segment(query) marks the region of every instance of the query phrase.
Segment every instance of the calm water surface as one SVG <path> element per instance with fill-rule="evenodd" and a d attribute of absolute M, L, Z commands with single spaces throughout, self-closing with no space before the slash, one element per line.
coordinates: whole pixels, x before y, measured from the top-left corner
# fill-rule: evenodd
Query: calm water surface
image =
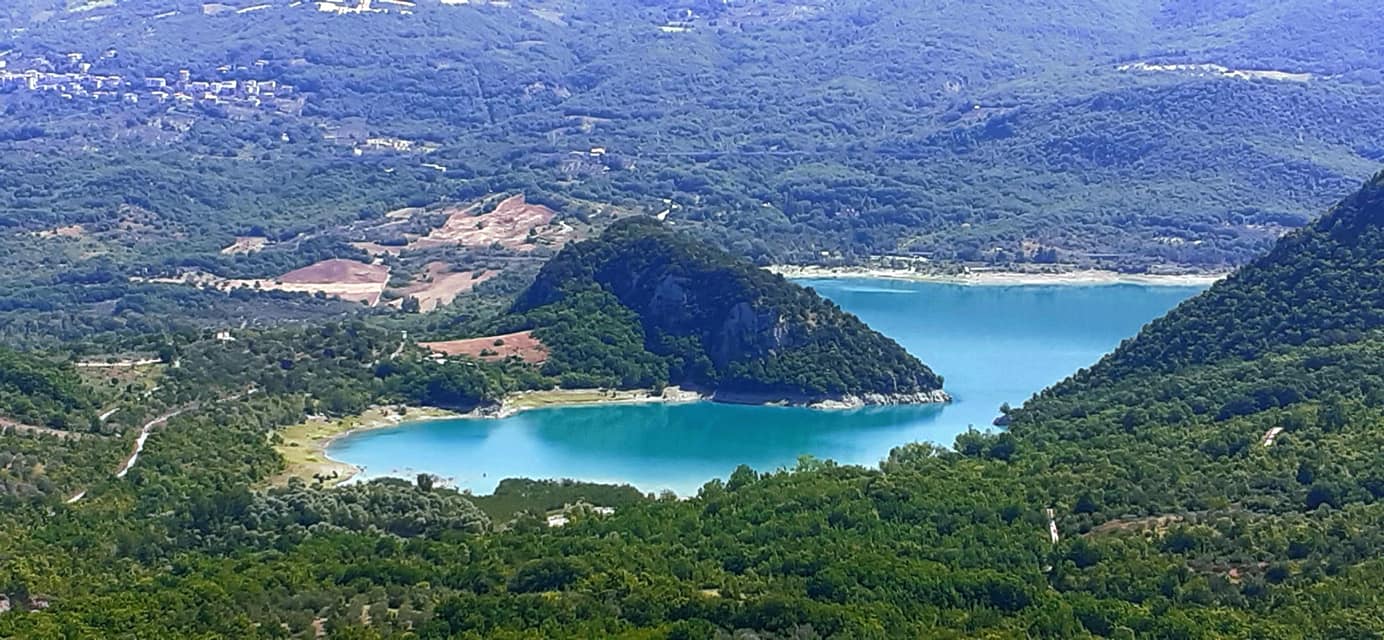
<path fill-rule="evenodd" d="M 630 483 L 646 491 L 669 489 L 685 496 L 713 477 L 725 477 L 740 463 L 764 470 L 793 465 L 802 453 L 854 464 L 875 465 L 895 446 L 916 440 L 948 444 L 969 426 L 988 428 L 1002 402 L 1018 405 L 1034 393 L 1097 360 L 1146 323 L 1202 289 L 1197 287 L 1103 286 L 968 286 L 869 279 L 801 280 L 895 340 L 943 375 L 954 402 L 945 406 L 869 408 L 850 412 L 711 404 L 594 406 L 534 410 L 501 420 L 466 419 L 413 423 L 338 439 L 329 450 L 331 457 L 364 467 L 364 477 L 410 476 L 423 470 L 447 478 L 458 487 L 488 494 L 503 477 L 565 478 Z"/>

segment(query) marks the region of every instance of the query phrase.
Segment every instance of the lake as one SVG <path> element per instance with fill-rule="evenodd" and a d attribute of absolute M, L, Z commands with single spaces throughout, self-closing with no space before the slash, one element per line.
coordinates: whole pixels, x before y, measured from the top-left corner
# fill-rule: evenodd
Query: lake
<path fill-rule="evenodd" d="M 1114 285 L 975 286 L 869 279 L 800 280 L 907 348 L 943 376 L 954 401 L 947 405 L 871 408 L 847 411 L 725 405 L 711 403 L 586 406 L 534 410 L 503 419 L 465 419 L 419 422 L 350 435 L 331 444 L 329 456 L 364 468 L 363 478 L 433 473 L 460 487 L 487 494 L 506 477 L 561 478 L 628 483 L 650 492 L 669 489 L 686 496 L 713 477 L 726 477 L 740 463 L 762 470 L 793 466 L 800 455 L 873 466 L 900 444 L 922 440 L 947 445 L 970 426 L 988 429 L 1002 403 L 1020 404 L 1034 393 L 1091 364 L 1150 321 L 1200 291 L 1201 287 Z"/>

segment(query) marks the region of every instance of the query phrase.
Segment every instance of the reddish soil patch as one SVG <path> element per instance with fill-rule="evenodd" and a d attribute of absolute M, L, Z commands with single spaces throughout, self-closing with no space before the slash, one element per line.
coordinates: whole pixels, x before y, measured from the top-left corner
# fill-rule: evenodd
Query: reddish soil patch
<path fill-rule="evenodd" d="M 389 278 L 389 266 L 373 265 L 347 259 L 329 259 L 282 275 L 269 283 L 260 280 L 259 288 L 326 294 L 346 300 L 363 302 L 371 306 L 378 304 Z"/>
<path fill-rule="evenodd" d="M 446 222 L 427 236 L 410 245 L 420 247 L 459 245 L 473 247 L 487 247 L 497 243 L 506 248 L 518 251 L 530 251 L 543 244 L 562 244 L 572 232 L 565 224 L 551 225 L 557 214 L 546 206 L 526 203 L 524 195 L 520 194 L 503 200 L 489 213 L 474 215 L 474 207 L 452 210 Z"/>
<path fill-rule="evenodd" d="M 449 304 L 460 294 L 471 291 L 475 286 L 497 275 L 496 271 L 487 271 L 473 272 L 469 271 L 451 272 L 449 264 L 442 262 L 432 262 L 427 265 L 425 274 L 419 282 L 399 291 L 402 297 L 390 303 L 393 306 L 401 306 L 405 297 L 413 297 L 419 300 L 421 312 L 427 313 Z"/>
<path fill-rule="evenodd" d="M 275 279 L 284 283 L 303 284 L 370 284 L 387 282 L 389 277 L 389 268 L 382 265 L 373 265 L 346 259 L 330 259 L 286 273 Z"/>
<path fill-rule="evenodd" d="M 132 279 L 138 281 L 186 284 L 225 291 L 241 289 L 285 291 L 312 294 L 321 294 L 345 300 L 365 303 L 370 306 L 378 304 L 389 279 L 389 267 L 342 259 L 333 259 L 324 261 L 269 279 L 226 279 L 203 273 L 187 273 L 175 278 L 151 278 L 146 280 Z"/>
<path fill-rule="evenodd" d="M 423 347 L 438 353 L 451 356 L 464 355 L 487 360 L 502 360 L 510 356 L 516 356 L 526 362 L 533 364 L 540 364 L 546 360 L 548 353 L 546 346 L 533 336 L 531 330 L 509 334 L 461 340 L 418 343 Z M 497 346 L 496 341 L 503 341 Z"/>

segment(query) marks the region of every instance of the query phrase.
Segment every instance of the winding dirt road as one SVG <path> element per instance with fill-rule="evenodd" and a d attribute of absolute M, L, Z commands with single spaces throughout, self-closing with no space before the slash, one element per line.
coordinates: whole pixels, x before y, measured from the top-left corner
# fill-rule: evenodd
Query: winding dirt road
<path fill-rule="evenodd" d="M 158 426 L 165 423 L 172 418 L 182 414 L 189 410 L 196 409 L 196 404 L 166 413 L 146 423 L 141 429 L 140 433 L 135 442 L 135 446 L 132 452 L 124 461 L 115 475 L 116 478 L 123 478 L 134 465 L 143 449 L 148 438 L 154 429 Z"/>
<path fill-rule="evenodd" d="M 203 404 L 199 402 L 189 404 L 161 415 L 147 422 L 143 425 L 130 454 L 122 463 L 113 477 L 123 479 L 134 466 L 143 450 L 148 439 L 153 431 L 173 418 L 183 414 L 200 408 Z M 218 403 L 232 401 L 254 394 L 259 389 L 250 389 L 244 392 L 214 401 Z M 84 499 L 86 490 L 81 490 L 70 497 L 65 503 L 72 504 Z"/>

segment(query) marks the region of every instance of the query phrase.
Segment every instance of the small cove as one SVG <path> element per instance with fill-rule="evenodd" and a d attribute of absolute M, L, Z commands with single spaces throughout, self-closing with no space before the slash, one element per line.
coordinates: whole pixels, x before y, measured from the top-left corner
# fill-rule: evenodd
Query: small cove
<path fill-rule="evenodd" d="M 793 465 L 801 454 L 851 464 L 874 465 L 895 446 L 921 440 L 947 445 L 970 426 L 987 429 L 1002 402 L 1018 405 L 1034 393 L 1091 364 L 1145 324 L 1203 289 L 1195 286 L 1103 285 L 978 286 L 876 279 L 800 280 L 900 343 L 943 375 L 954 402 L 948 405 L 884 407 L 837 411 L 699 403 L 556 407 L 532 410 L 502 419 L 457 419 L 407 423 L 392 428 L 360 432 L 337 440 L 329 448 L 330 457 L 364 468 L 363 478 L 432 472 L 458 487 L 488 494 L 503 477 L 561 478 L 630 483 L 646 491 L 672 490 L 686 496 L 713 477 L 725 477 L 740 463 L 764 470 Z"/>

